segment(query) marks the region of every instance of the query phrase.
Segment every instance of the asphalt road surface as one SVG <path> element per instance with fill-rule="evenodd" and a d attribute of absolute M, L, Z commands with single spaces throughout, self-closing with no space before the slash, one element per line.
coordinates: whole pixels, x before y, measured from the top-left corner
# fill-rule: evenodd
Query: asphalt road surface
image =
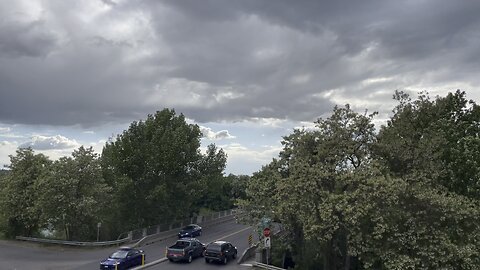
<path fill-rule="evenodd" d="M 78 270 L 99 269 L 99 263 L 115 250 L 116 247 L 101 248 L 89 249 L 39 245 L 24 242 L 10 241 L 0 241 L 0 270 L 25 270 L 29 269 L 44 270 Z M 212 241 L 221 239 L 232 242 L 238 249 L 239 256 L 248 245 L 248 235 L 252 233 L 252 229 L 246 225 L 238 224 L 233 220 L 203 229 L 202 236 L 198 237 L 201 242 L 208 243 Z M 229 261 L 228 265 L 224 266 L 220 264 L 206 264 L 203 258 L 197 258 L 191 264 L 185 263 L 176 263 L 164 262 L 147 269 L 216 269 L 220 267 L 230 269 L 245 269 L 234 261 Z M 171 245 L 178 239 L 173 237 L 140 248 L 145 251 L 146 257 L 146 263 L 154 261 L 165 257 L 165 247 Z"/>

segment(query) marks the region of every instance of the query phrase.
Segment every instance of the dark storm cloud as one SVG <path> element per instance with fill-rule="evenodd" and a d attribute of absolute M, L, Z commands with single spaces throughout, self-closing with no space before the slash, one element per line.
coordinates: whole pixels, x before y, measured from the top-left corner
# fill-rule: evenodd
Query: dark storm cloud
<path fill-rule="evenodd" d="M 29 3 L 7 8 L 0 6 L 0 63 L 0 122 L 13 123 L 66 125 L 80 124 L 89 126 L 111 121 L 135 120 L 164 107 L 172 107 L 199 122 L 233 121 L 260 117 L 310 121 L 331 110 L 336 102 L 356 102 L 358 106 L 371 105 L 373 110 L 381 109 L 395 89 L 445 85 L 479 87 L 480 23 L 480 1 L 321 1 L 255 0 L 233 1 L 121 1 L 101 0 L 84 4 L 77 2 L 39 2 L 32 8 Z M 36 8 L 37 12 L 25 12 Z M 376 97 L 376 103 L 369 104 Z"/>
<path fill-rule="evenodd" d="M 0 57 L 19 57 L 23 56 L 30 57 L 44 57 L 54 49 L 57 41 L 55 35 L 46 30 L 43 21 L 34 21 L 26 23 L 9 23 L 4 21 L 0 21 Z"/>

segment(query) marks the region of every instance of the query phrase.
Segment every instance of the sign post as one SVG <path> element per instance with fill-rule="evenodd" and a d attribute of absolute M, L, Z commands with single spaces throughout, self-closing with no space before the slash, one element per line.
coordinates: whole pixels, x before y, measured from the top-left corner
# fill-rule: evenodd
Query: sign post
<path fill-rule="evenodd" d="M 264 237 L 270 237 L 271 232 L 270 228 L 266 227 L 265 229 L 264 227 L 263 233 Z"/>
<path fill-rule="evenodd" d="M 271 245 L 271 240 L 270 238 L 271 232 L 270 228 L 266 227 L 263 231 L 264 239 L 264 246 L 266 249 L 266 263 L 269 264 L 270 249 Z"/>

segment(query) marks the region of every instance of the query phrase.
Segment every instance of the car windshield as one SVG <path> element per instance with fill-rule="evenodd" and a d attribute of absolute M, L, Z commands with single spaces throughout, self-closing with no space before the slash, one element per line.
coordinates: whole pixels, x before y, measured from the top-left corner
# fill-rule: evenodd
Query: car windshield
<path fill-rule="evenodd" d="M 221 246 L 219 245 L 209 245 L 207 248 L 207 250 L 216 251 L 221 251 Z"/>
<path fill-rule="evenodd" d="M 115 252 L 110 256 L 110 258 L 115 259 L 123 259 L 127 257 L 128 251 L 124 250 L 120 250 Z"/>
<path fill-rule="evenodd" d="M 193 230 L 195 227 L 191 225 L 184 227 L 183 230 Z"/>

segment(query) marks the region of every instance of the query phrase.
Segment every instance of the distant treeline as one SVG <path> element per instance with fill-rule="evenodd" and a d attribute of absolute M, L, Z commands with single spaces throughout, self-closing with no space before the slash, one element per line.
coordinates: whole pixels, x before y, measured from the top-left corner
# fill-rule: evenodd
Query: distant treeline
<path fill-rule="evenodd" d="M 422 93 L 414 100 L 404 92 L 397 91 L 393 98 L 399 102 L 393 110 L 391 118 L 376 132 L 373 120 L 377 113 L 357 113 L 348 106 L 335 107 L 330 117 L 316 120 L 314 129 L 297 129 L 290 135 L 283 138 L 283 149 L 277 158 L 253 175 L 247 185 L 247 199 L 240 203 L 248 213 L 252 224 L 257 224 L 262 218 L 267 217 L 282 223 L 285 229 L 283 238 L 272 239 L 273 262 L 280 266 L 286 260 L 284 254 L 291 255 L 297 269 L 480 269 L 480 108 L 475 102 L 467 100 L 465 93 L 460 91 L 432 99 L 426 93 Z"/>
<path fill-rule="evenodd" d="M 130 128 L 105 144 L 101 155 L 94 152 L 92 148 L 81 147 L 73 152 L 71 157 L 63 157 L 54 162 L 42 154 L 37 154 L 30 148 L 18 149 L 15 155 L 10 156 L 11 163 L 8 169 L 0 171 L 0 233 L 9 238 L 19 235 L 26 236 L 39 236 L 40 232 L 53 233 L 53 237 L 71 240 L 96 240 L 97 224 L 101 223 L 100 238 L 104 240 L 115 239 L 125 231 L 187 218 L 202 211 L 211 211 L 224 210 L 233 207 L 236 200 L 245 196 L 245 186 L 249 176 L 224 175 L 227 157 L 223 150 L 218 148 L 213 144 L 209 145 L 205 154 L 200 152 L 200 142 L 202 135 L 197 125 L 187 124 L 183 115 L 177 115 L 174 110 L 165 109 L 147 117 L 145 121 L 132 122 Z"/>

